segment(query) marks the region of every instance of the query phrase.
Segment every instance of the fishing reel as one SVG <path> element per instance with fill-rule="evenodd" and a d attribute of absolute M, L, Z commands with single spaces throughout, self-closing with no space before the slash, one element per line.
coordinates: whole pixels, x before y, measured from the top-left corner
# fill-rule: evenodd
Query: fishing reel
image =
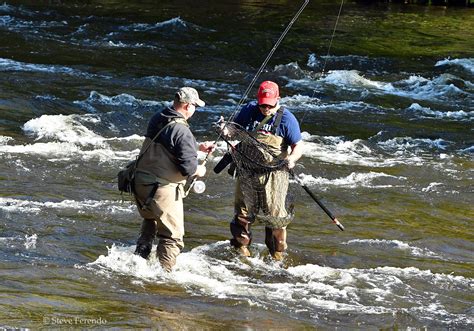
<path fill-rule="evenodd" d="M 192 189 L 194 190 L 192 191 L 198 194 L 202 194 L 205 191 L 206 187 L 206 186 L 204 181 L 196 180 L 193 185 Z"/>
<path fill-rule="evenodd" d="M 184 187 L 185 197 L 187 197 L 191 190 L 195 193 L 197 194 L 201 194 L 205 191 L 206 187 L 206 183 L 205 185 L 204 181 L 198 180 L 196 180 L 196 177 L 192 178 L 193 179 L 188 180 Z"/>

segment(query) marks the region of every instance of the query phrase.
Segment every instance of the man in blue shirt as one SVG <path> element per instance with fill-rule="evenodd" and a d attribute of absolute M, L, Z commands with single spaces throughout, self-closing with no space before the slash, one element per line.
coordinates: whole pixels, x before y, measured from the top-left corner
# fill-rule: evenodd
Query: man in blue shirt
<path fill-rule="evenodd" d="M 285 160 L 288 169 L 292 169 L 297 161 L 302 155 L 301 134 L 299 124 L 294 115 L 279 104 L 279 88 L 277 84 L 271 81 L 265 81 L 260 85 L 256 101 L 251 102 L 244 106 L 234 120 L 244 128 L 259 141 L 263 143 L 280 159 Z M 250 192 L 244 192 L 250 187 L 245 182 L 253 179 L 245 178 L 241 172 L 237 179 L 234 204 L 235 214 L 230 226 L 232 236 L 231 243 L 243 256 L 250 256 L 249 246 L 252 240 L 251 225 L 258 218 L 256 214 L 261 209 L 268 216 L 276 218 L 290 217 L 285 207 L 285 202 L 289 180 L 288 170 L 271 172 L 264 182 L 264 196 L 264 207 L 261 202 L 252 201 Z M 278 227 L 265 225 L 265 242 L 273 258 L 280 261 L 287 247 L 286 240 L 286 226 Z"/>

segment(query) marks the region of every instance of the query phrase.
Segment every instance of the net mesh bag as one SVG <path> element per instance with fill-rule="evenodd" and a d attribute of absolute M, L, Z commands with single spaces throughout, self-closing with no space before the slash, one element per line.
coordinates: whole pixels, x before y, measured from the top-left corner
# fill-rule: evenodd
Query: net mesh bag
<path fill-rule="evenodd" d="M 247 210 L 249 220 L 252 222 L 259 222 L 270 228 L 282 228 L 288 225 L 294 219 L 294 195 L 289 192 L 289 174 L 286 162 L 276 156 L 277 152 L 267 145 L 259 141 L 242 127 L 236 123 L 229 122 L 225 126 L 226 134 L 222 136 L 228 145 L 232 163 L 228 173 L 237 176 L 244 203 Z"/>

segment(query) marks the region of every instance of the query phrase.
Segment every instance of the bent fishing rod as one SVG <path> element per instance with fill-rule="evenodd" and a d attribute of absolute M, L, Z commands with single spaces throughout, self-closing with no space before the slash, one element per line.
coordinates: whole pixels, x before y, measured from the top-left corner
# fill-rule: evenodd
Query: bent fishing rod
<path fill-rule="evenodd" d="M 245 101 L 250 91 L 278 47 L 309 2 L 309 0 L 305 0 L 301 6 L 270 51 L 245 91 L 228 120 L 224 122 L 222 128 L 213 144 L 217 144 L 218 141 L 222 139 L 224 131 L 223 129 L 233 120 Z M 295 175 L 293 170 L 289 169 L 291 175 L 296 181 L 324 211 L 338 227 L 341 231 L 345 231 L 343 226 L 332 213 L 300 179 Z M 196 181 L 197 177 L 194 176 L 186 192 L 188 194 Z M 206 165 L 208 159 L 212 151 L 209 151 L 206 156 L 202 164 L 202 165 Z M 338 15 L 338 20 L 341 13 L 343 2 L 345 0 L 342 0 L 340 9 Z M 337 21 L 332 35 L 331 44 L 336 29 Z"/>
<path fill-rule="evenodd" d="M 245 91 L 228 120 L 224 122 L 223 128 L 229 124 L 233 120 L 247 98 L 248 95 L 255 84 L 258 78 L 261 74 L 274 53 L 281 43 L 291 28 L 305 8 L 309 2 L 309 0 L 305 0 L 297 12 L 293 17 L 268 54 L 250 83 L 247 87 Z M 193 176 L 191 180 L 187 189 L 184 189 L 187 195 L 191 189 L 194 185 L 197 179 L 197 176 Z M 222 139 L 223 130 L 221 130 L 218 135 L 213 144 L 216 145 L 218 141 Z M 205 166 L 212 151 L 209 151 L 206 155 L 204 161 L 203 159 L 202 165 Z"/>
<path fill-rule="evenodd" d="M 297 177 L 292 169 L 290 169 L 290 173 L 295 180 L 308 194 L 323 210 L 331 219 L 334 224 L 336 224 L 341 231 L 344 231 L 344 227 L 326 206 L 316 196 L 302 181 L 299 177 Z M 321 76 L 324 76 L 326 69 L 327 61 L 329 57 L 332 45 L 336 31 L 337 27 L 342 11 L 344 4 L 344 0 L 341 0 L 340 6 L 334 27 L 332 33 L 331 39 L 328 48 L 324 63 L 321 72 Z M 307 110 L 303 113 L 303 117 L 300 122 L 300 126 L 302 126 L 304 120 L 307 112 Z M 315 90 L 313 91 L 312 99 L 315 94 Z"/>

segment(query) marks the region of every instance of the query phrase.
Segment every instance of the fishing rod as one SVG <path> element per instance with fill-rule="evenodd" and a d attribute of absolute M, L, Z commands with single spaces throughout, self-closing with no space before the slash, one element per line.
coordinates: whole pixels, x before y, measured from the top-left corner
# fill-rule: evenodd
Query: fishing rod
<path fill-rule="evenodd" d="M 289 169 L 290 174 L 295 180 L 307 193 L 320 207 L 331 219 L 334 224 L 336 224 L 341 231 L 344 231 L 344 227 L 333 214 L 311 190 L 302 181 L 294 172 L 292 169 Z M 341 0 L 341 2 L 335 24 L 332 33 L 330 41 L 324 63 L 320 75 L 324 77 L 328 59 L 332 45 L 335 35 L 337 27 L 342 11 L 344 3 L 344 0 Z M 300 127 L 301 127 L 308 111 L 308 109 L 306 109 L 300 122 Z M 314 88 L 313 93 L 311 98 L 314 98 L 316 91 Z"/>
<path fill-rule="evenodd" d="M 236 115 L 247 98 L 248 95 L 271 58 L 276 50 L 279 46 L 291 28 L 305 8 L 309 2 L 309 0 L 305 0 L 297 12 L 293 17 L 272 48 L 268 54 L 250 83 L 247 87 L 242 97 L 239 101 L 231 115 L 228 119 L 224 124 L 223 127 L 227 126 L 231 122 L 232 122 Z M 222 137 L 223 131 L 221 130 L 219 134 L 214 143 L 215 145 Z M 210 154 L 209 152 L 206 156 L 206 160 Z"/>
<path fill-rule="evenodd" d="M 252 80 L 245 91 L 242 97 L 239 101 L 233 112 L 227 121 L 225 121 L 214 143 L 214 146 L 222 137 L 223 139 L 224 129 L 234 118 L 237 113 L 240 109 L 258 78 L 273 55 L 273 54 L 284 38 L 294 23 L 298 18 L 306 6 L 309 2 L 309 0 L 305 0 L 301 6 L 270 51 Z M 323 210 L 338 227 L 342 231 L 344 231 L 344 227 L 331 212 L 316 196 L 295 174 L 293 170 L 289 168 L 289 172 L 296 181 Z M 328 52 L 329 54 L 332 41 L 334 37 L 338 21 L 341 13 L 344 0 L 342 0 L 337 19 L 333 32 Z M 191 182 L 188 189 L 186 191 L 187 195 L 196 183 L 196 177 L 194 177 Z M 204 192 L 205 186 L 204 182 L 200 182 L 200 193 Z M 205 165 L 211 153 L 211 151 L 207 153 L 202 165 Z M 323 73 L 325 68 L 327 60 L 326 56 L 326 61 L 323 68 Z M 315 92 L 313 90 L 313 97 Z"/>
<path fill-rule="evenodd" d="M 336 224 L 341 231 L 344 231 L 344 227 L 332 213 L 316 196 L 302 181 L 294 172 L 291 168 L 289 171 L 290 174 L 295 180 L 308 194 L 323 210 L 331 219 L 334 224 Z"/>
<path fill-rule="evenodd" d="M 309 0 L 305 0 L 284 30 L 268 54 L 250 83 L 247 87 L 245 91 L 228 120 L 224 122 L 223 129 L 233 120 L 245 101 L 252 88 L 276 50 L 279 46 L 289 31 L 309 2 Z M 188 188 L 185 188 L 186 196 L 196 183 L 197 177 L 193 176 L 189 184 Z M 213 144 L 216 145 L 218 141 L 222 139 L 223 130 L 221 130 Z M 202 165 L 205 166 L 212 151 L 209 151 L 206 155 L 204 161 L 203 159 Z"/>

